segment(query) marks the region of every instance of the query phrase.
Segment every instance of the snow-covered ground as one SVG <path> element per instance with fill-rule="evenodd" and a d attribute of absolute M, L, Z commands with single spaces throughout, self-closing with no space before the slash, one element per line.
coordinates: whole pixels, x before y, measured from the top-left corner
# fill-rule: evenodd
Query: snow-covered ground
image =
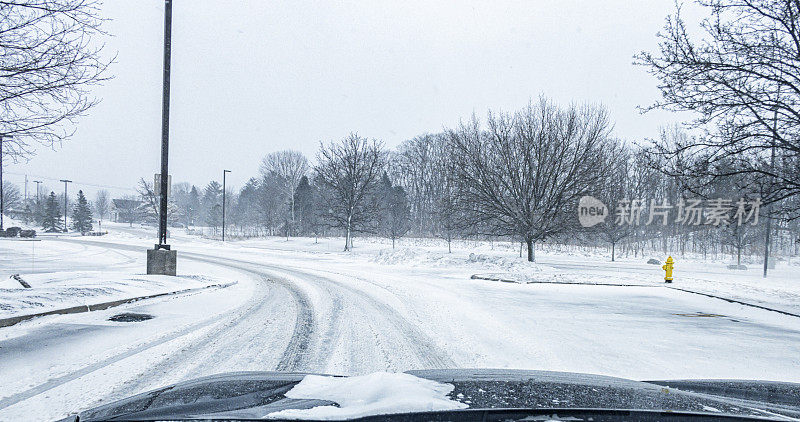
<path fill-rule="evenodd" d="M 234 286 L 167 298 L 154 299 L 97 312 L 45 317 L 0 329 L 0 419 L 50 419 L 170 383 L 217 373 L 244 370 L 287 370 L 354 375 L 443 367 L 493 367 L 583 372 L 637 379 L 702 378 L 751 378 L 800 382 L 800 318 L 666 288 L 660 266 L 647 264 L 642 258 L 611 262 L 599 254 L 538 251 L 536 265 L 519 259 L 517 245 L 483 242 L 458 242 L 450 255 L 441 240 L 401 240 L 394 251 L 384 239 L 356 239 L 354 252 L 342 253 L 343 239 L 272 238 L 222 242 L 187 235 L 175 229 L 170 243 L 178 250 L 178 275 L 240 281 Z M 109 236 L 44 238 L 36 244 L 36 273 L 87 270 L 143 274 L 145 249 L 153 246 L 154 229 L 104 223 Z M 757 270 L 729 271 L 725 263 L 677 259 L 675 285 L 798 313 L 798 280 L 794 264 L 782 262 L 765 281 Z M 31 258 L 24 249 L 0 241 L 0 249 L 13 251 L 0 264 L 0 274 L 20 273 L 24 279 L 31 277 L 25 267 Z M 469 278 L 478 273 L 509 275 L 537 281 L 613 282 L 637 286 L 503 283 Z M 135 324 L 108 321 L 109 316 L 124 311 L 148 313 L 156 318 Z"/>
<path fill-rule="evenodd" d="M 10 277 L 0 280 L 0 319 L 17 316 L 35 314 L 79 306 L 89 306 L 113 301 L 189 290 L 228 284 L 230 282 L 202 275 L 172 277 L 168 276 L 138 274 L 116 271 L 60 271 L 49 273 L 38 273 L 27 275 L 22 279 L 29 287 L 27 288 L 15 278 Z"/>

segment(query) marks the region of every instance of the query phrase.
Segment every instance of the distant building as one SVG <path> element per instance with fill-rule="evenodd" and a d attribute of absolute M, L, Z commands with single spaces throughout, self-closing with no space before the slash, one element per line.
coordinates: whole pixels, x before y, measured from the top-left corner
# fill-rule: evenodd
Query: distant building
<path fill-rule="evenodd" d="M 130 199 L 113 199 L 112 201 L 114 206 L 112 212 L 113 220 L 116 222 L 127 222 L 131 224 L 138 221 L 141 216 L 141 207 L 144 203 L 143 201 Z"/>

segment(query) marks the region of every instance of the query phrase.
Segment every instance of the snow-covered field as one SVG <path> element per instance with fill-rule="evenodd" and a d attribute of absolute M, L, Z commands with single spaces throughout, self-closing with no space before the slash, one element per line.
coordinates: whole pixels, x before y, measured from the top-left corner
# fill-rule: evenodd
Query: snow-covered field
<path fill-rule="evenodd" d="M 239 281 L 233 286 L 149 300 L 96 312 L 42 317 L 0 330 L 0 419 L 51 419 L 166 384 L 216 373 L 245 370 L 286 370 L 355 375 L 443 367 L 494 367 L 584 372 L 636 379 L 700 378 L 751 378 L 800 382 L 800 318 L 663 287 L 661 267 L 627 257 L 613 263 L 599 253 L 538 251 L 536 265 L 518 258 L 518 245 L 483 242 L 458 242 L 451 255 L 441 240 L 401 240 L 394 251 L 385 239 L 356 239 L 354 252 L 342 253 L 343 239 L 272 238 L 222 242 L 189 236 L 176 229 L 170 243 L 179 251 L 178 271 L 180 276 Z M 43 237 L 35 246 L 19 241 L 0 241 L 4 253 L 0 268 L 3 279 L 16 272 L 30 280 L 96 271 L 142 279 L 145 253 L 155 237 L 153 229 L 103 223 L 111 231 L 106 237 Z M 677 259 L 674 286 L 800 314 L 798 266 L 783 261 L 765 281 L 758 270 L 728 271 L 724 262 Z M 473 274 L 495 274 L 521 281 L 628 284 L 624 286 L 572 284 L 512 283 L 472 279 Z M 153 314 L 152 320 L 134 323 L 108 322 L 109 316 L 125 311 Z"/>

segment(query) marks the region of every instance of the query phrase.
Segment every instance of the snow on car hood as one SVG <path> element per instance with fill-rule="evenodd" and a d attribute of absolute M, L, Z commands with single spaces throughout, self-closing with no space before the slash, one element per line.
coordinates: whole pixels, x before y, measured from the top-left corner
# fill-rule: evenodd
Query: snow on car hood
<path fill-rule="evenodd" d="M 339 404 L 318 406 L 307 409 L 288 409 L 268 414 L 267 418 L 327 420 L 342 420 L 372 415 L 451 410 L 467 408 L 467 404 L 452 400 L 446 396 L 454 390 L 454 385 L 430 380 L 403 373 L 376 372 L 368 375 L 348 377 L 336 377 L 309 375 L 284 395 L 288 398 L 326 400 Z"/>

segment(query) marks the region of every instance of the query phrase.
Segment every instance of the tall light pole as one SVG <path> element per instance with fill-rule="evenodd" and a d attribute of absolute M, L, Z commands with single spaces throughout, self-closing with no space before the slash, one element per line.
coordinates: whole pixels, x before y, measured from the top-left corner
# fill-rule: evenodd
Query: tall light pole
<path fill-rule="evenodd" d="M 160 200 L 159 227 L 159 239 L 155 249 L 162 249 L 169 250 L 170 246 L 167 243 L 167 213 L 168 168 L 169 132 L 170 77 L 171 53 L 171 31 L 172 5 L 171 0 L 165 0 L 164 46 L 163 82 L 162 109 L 162 134 L 161 157 Z"/>
<path fill-rule="evenodd" d="M 62 179 L 59 181 L 64 182 L 64 230 L 65 234 L 68 230 L 67 229 L 67 212 L 68 214 L 67 207 L 67 184 L 73 182 L 70 180 Z"/>
<path fill-rule="evenodd" d="M 171 44 L 172 0 L 165 0 L 163 67 L 162 110 L 161 162 L 159 229 L 158 242 L 153 249 L 147 251 L 147 274 L 176 275 L 176 262 L 177 254 L 167 243 L 167 218 L 169 178 L 168 165 L 169 137 L 170 72 Z"/>
<path fill-rule="evenodd" d="M 13 138 L 11 135 L 0 134 L 0 231 L 4 230 L 3 224 L 4 204 L 3 179 L 3 150 L 2 148 L 4 139 L 9 139 Z"/>
<path fill-rule="evenodd" d="M 223 193 L 222 216 L 222 241 L 225 242 L 225 230 L 226 224 L 225 220 L 226 210 L 226 174 L 232 172 L 229 170 L 223 170 Z"/>

